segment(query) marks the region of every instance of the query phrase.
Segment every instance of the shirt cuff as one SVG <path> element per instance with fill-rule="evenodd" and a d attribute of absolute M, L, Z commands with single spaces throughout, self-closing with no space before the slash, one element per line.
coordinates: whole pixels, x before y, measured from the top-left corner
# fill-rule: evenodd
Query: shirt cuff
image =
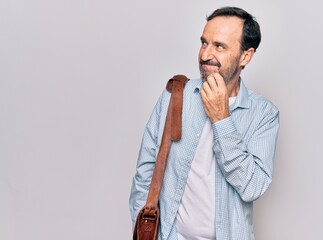
<path fill-rule="evenodd" d="M 224 119 L 223 119 L 212 124 L 214 140 L 216 141 L 222 137 L 223 137 L 236 131 L 236 128 L 231 118 L 232 117 L 228 117 Z"/>

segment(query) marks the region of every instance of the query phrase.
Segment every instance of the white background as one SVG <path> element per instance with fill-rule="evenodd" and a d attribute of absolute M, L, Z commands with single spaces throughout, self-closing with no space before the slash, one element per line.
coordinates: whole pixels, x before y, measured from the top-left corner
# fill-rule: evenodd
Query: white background
<path fill-rule="evenodd" d="M 139 0 L 135 1 L 71 0 L 1 0 L 0 7 L 0 240 L 70 240 L 131 239 L 131 224 L 128 206 L 130 187 L 143 130 L 153 107 L 166 82 L 172 75 L 182 73 L 192 78 L 199 77 L 197 58 L 200 43 L 199 39 L 205 23 L 205 17 L 218 7 L 232 5 L 241 7 L 255 15 L 261 25 L 263 40 L 253 60 L 242 73 L 246 85 L 272 100 L 281 111 L 281 126 L 279 134 L 274 180 L 268 192 L 256 202 L 254 221 L 257 240 L 287 240 L 322 239 L 323 214 L 322 171 L 323 166 L 322 147 L 322 55 L 323 29 L 320 1 L 282 1 L 278 0 L 266 1 L 247 0 L 243 1 L 169 0 L 159 1 Z"/>

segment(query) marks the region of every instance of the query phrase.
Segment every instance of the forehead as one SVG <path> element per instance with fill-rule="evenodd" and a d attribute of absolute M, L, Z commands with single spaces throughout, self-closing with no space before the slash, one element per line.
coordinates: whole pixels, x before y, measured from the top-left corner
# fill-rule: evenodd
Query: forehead
<path fill-rule="evenodd" d="M 237 17 L 233 16 L 218 16 L 207 22 L 204 29 L 202 36 L 204 38 L 207 40 L 214 41 L 234 42 L 236 41 L 240 42 L 242 34 L 243 26 L 243 20 Z"/>

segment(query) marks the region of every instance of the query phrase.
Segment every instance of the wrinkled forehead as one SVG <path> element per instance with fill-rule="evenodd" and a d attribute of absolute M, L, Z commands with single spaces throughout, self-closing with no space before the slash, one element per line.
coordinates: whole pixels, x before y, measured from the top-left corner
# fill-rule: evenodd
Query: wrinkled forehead
<path fill-rule="evenodd" d="M 218 16 L 207 22 L 204 28 L 202 35 L 202 37 L 211 41 L 219 40 L 226 41 L 237 41 L 241 42 L 241 40 L 243 29 L 243 24 L 244 24 L 243 20 L 237 17 L 233 16 Z"/>

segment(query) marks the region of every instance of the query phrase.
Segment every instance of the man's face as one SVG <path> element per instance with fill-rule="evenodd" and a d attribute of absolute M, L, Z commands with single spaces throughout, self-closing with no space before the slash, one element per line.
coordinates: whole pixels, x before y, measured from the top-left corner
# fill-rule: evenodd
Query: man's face
<path fill-rule="evenodd" d="M 233 78 L 238 79 L 241 70 L 240 65 L 242 52 L 241 49 L 241 39 L 243 28 L 243 21 L 237 17 L 230 17 L 218 16 L 207 22 L 201 37 L 201 47 L 199 53 L 199 66 L 202 79 L 205 80 L 211 73 L 219 72 L 224 79 L 225 83 L 228 84 Z"/>

